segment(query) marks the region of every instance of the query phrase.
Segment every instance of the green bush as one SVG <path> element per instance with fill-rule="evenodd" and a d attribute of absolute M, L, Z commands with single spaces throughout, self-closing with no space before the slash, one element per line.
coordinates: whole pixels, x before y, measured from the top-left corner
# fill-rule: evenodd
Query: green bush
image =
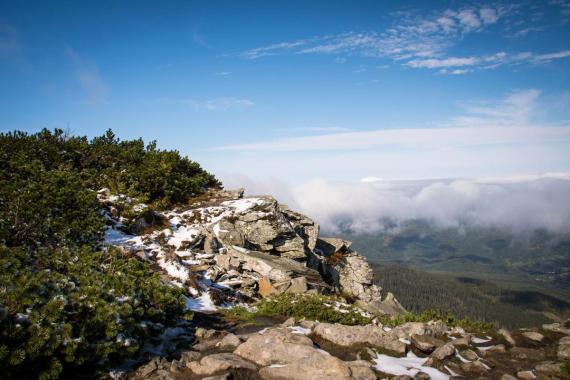
<path fill-rule="evenodd" d="M 101 238 L 103 222 L 95 191 L 105 187 L 109 188 L 114 192 L 137 198 L 140 202 L 148 202 L 159 208 L 176 203 L 183 203 L 210 187 L 221 186 L 214 176 L 206 172 L 196 163 L 174 151 L 158 150 L 154 141 L 145 146 L 143 139 L 120 141 L 110 130 L 104 135 L 90 141 L 85 137 L 72 137 L 57 129 L 53 132 L 46 129 L 31 135 L 22 132 L 0 133 L 0 244 L 29 247 L 79 245 L 96 245 Z"/>
<path fill-rule="evenodd" d="M 394 326 L 400 325 L 409 322 L 425 322 L 441 320 L 442 321 L 451 327 L 461 327 L 470 331 L 486 331 L 492 329 L 493 325 L 489 323 L 473 320 L 466 318 L 457 318 L 449 312 L 445 312 L 437 310 L 429 309 L 418 314 L 412 313 L 402 314 L 404 315 L 390 316 L 385 315 L 379 317 L 380 322 L 383 324 Z"/>
<path fill-rule="evenodd" d="M 86 137 L 69 136 L 60 130 L 50 131 L 45 129 L 35 135 L 18 132 L 0 134 L 0 377 L 54 379 L 65 373 L 74 376 L 104 369 L 138 353 L 145 342 L 164 328 L 188 317 L 181 290 L 164 284 L 146 263 L 113 249 L 103 252 L 96 252 L 103 235 L 104 219 L 96 191 L 105 187 L 151 205 L 138 213 L 144 217 L 154 217 L 151 209 L 185 202 L 210 187 L 220 186 L 219 182 L 196 163 L 174 151 L 159 150 L 154 142 L 147 145 L 141 140 L 119 141 L 109 129 L 105 135 L 89 141 Z"/>
<path fill-rule="evenodd" d="M 568 362 L 565 363 L 561 365 L 561 371 L 564 379 L 570 379 L 570 363 Z"/>
<path fill-rule="evenodd" d="M 334 323 L 339 323 L 347 325 L 365 325 L 371 323 L 371 318 L 362 315 L 361 310 L 349 305 L 341 307 L 343 312 L 338 311 L 338 307 L 334 306 L 337 301 L 334 297 L 330 297 L 321 295 L 284 293 L 284 294 L 269 297 L 260 301 L 256 306 L 257 308 L 256 315 L 264 315 L 294 317 L 297 319 L 317 320 L 321 322 Z"/>
<path fill-rule="evenodd" d="M 184 299 L 180 290 L 163 284 L 157 275 L 151 271 L 148 265 L 115 249 L 105 253 L 99 252 L 94 253 L 87 249 L 38 250 L 34 253 L 18 248 L 0 248 L 0 364 L 0 372 L 4 378 L 16 377 L 50 379 L 57 378 L 62 372 L 69 371 L 76 373 L 98 367 L 103 368 L 135 354 L 149 337 L 161 332 L 160 326 L 172 325 L 185 312 Z"/>
<path fill-rule="evenodd" d="M 102 237 L 104 221 L 101 212 L 101 207 L 94 191 L 84 188 L 77 173 L 70 171 L 56 169 L 46 172 L 29 168 L 27 178 L 15 178 L 10 181 L 3 181 L 0 185 L 0 240 L 9 246 L 15 246 L 24 245 L 28 247 L 53 246 L 58 246 L 70 244 L 83 245 L 95 245 Z"/>

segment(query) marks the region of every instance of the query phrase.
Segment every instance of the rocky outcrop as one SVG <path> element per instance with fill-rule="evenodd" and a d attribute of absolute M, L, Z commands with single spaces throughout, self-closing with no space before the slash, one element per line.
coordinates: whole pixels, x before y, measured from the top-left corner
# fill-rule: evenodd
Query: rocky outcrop
<path fill-rule="evenodd" d="M 125 251 L 151 263 L 164 280 L 185 290 L 187 308 L 196 312 L 197 321 L 216 321 L 220 314 L 212 315 L 220 306 L 229 307 L 238 303 L 249 304 L 264 297 L 284 293 L 336 294 L 338 298 L 326 306 L 337 313 L 347 313 L 354 306 L 355 317 L 363 316 L 364 326 L 351 326 L 290 318 L 281 325 L 276 321 L 268 328 L 244 332 L 191 328 L 188 320 L 167 330 L 154 347 L 145 347 L 146 353 L 167 352 L 175 359 L 155 358 L 127 375 L 132 379 L 224 379 L 228 378 L 261 379 L 348 379 L 400 378 L 421 379 L 461 376 L 465 378 L 562 378 L 561 365 L 570 361 L 570 323 L 555 323 L 538 328 L 515 331 L 490 331 L 485 335 L 449 327 L 441 321 L 411 322 L 397 326 L 381 324 L 374 314 L 398 314 L 406 311 L 391 293 L 383 294 L 382 289 L 374 284 L 374 273 L 365 258 L 352 249 L 351 242 L 341 239 L 319 237 L 319 226 L 307 217 L 280 204 L 272 197 L 243 197 L 243 190 L 234 191 L 212 190 L 182 208 L 163 212 L 154 211 L 130 198 L 112 195 L 106 189 L 97 195 L 107 209 L 106 244 L 118 245 Z M 131 211 L 119 213 L 118 202 Z M 344 323 L 358 323 L 357 318 L 347 317 Z"/>
<path fill-rule="evenodd" d="M 172 280 L 189 289 L 192 296 L 197 297 L 207 293 L 215 305 L 228 304 L 232 302 L 252 300 L 286 292 L 297 293 L 315 292 L 322 294 L 336 293 L 357 304 L 360 308 L 375 313 L 394 315 L 406 311 L 390 293 L 383 300 L 381 288 L 374 284 L 374 273 L 365 258 L 353 250 L 350 242 L 340 239 L 319 237 L 319 225 L 309 218 L 282 205 L 270 196 L 243 197 L 243 190 L 229 191 L 214 189 L 199 197 L 185 208 L 160 213 L 149 210 L 146 205 L 137 205 L 135 200 L 128 198 L 132 209 L 146 210 L 141 217 L 130 220 L 109 213 L 108 242 L 120 246 L 144 259 L 157 263 Z M 123 198 L 110 195 L 107 190 L 100 193 L 100 201 L 112 210 L 114 200 Z M 135 230 L 127 228 L 128 224 L 138 226 Z M 128 235 L 134 231 L 138 235 Z"/>
<path fill-rule="evenodd" d="M 358 306 L 370 312 L 393 315 L 405 312 L 403 307 L 390 292 L 382 301 L 382 289 L 373 283 L 374 279 L 374 273 L 366 259 L 351 248 L 352 243 L 344 239 L 328 238 L 318 238 L 315 249 L 311 254 L 308 261 L 309 266 L 318 270 L 328 282 L 334 286 L 340 294 L 356 302 Z"/>

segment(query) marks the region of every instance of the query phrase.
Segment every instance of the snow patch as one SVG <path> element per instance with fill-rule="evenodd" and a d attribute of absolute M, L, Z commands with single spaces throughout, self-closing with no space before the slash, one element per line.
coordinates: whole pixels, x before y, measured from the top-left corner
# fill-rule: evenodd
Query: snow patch
<path fill-rule="evenodd" d="M 472 337 L 471 341 L 476 344 L 486 343 L 492 340 L 491 338 L 485 339 L 476 337 Z"/>
<path fill-rule="evenodd" d="M 374 359 L 375 364 L 374 368 L 379 371 L 399 376 L 406 375 L 413 377 L 419 372 L 425 372 L 434 380 L 448 380 L 449 376 L 442 372 L 434 368 L 423 365 L 428 358 L 418 358 L 413 352 L 409 352 L 406 357 L 398 358 L 380 354 Z"/>
<path fill-rule="evenodd" d="M 180 281 L 184 282 L 188 279 L 189 275 L 188 269 L 177 263 L 172 261 L 168 261 L 163 257 L 157 261 L 160 267 L 166 271 L 170 276 L 180 280 Z"/>
<path fill-rule="evenodd" d="M 293 326 L 288 328 L 291 329 L 293 334 L 307 335 L 311 333 L 311 331 L 310 329 L 299 326 Z"/>
<path fill-rule="evenodd" d="M 186 299 L 186 306 L 188 310 L 194 311 L 198 311 L 202 312 L 207 311 L 213 311 L 218 310 L 216 306 L 213 302 L 208 292 L 204 292 L 200 297 L 194 298 L 185 297 Z"/>

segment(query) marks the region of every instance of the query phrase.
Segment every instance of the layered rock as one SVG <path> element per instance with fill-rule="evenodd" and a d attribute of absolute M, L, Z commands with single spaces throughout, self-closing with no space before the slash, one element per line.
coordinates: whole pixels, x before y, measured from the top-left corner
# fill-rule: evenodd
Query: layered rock
<path fill-rule="evenodd" d="M 270 196 L 244 197 L 242 189 L 235 191 L 213 190 L 195 200 L 193 204 L 182 209 L 158 213 L 128 198 L 133 207 L 145 211 L 129 220 L 113 212 L 113 201 L 118 198 L 105 191 L 100 193 L 100 200 L 109 207 L 109 226 L 107 232 L 109 243 L 119 245 L 145 259 L 156 262 L 175 281 L 188 288 L 194 297 L 207 293 L 216 304 L 261 297 L 286 292 L 301 293 L 305 292 L 330 293 L 334 292 L 354 302 L 363 309 L 376 313 L 393 314 L 401 313 L 405 310 L 390 293 L 383 301 L 381 288 L 373 284 L 374 276 L 373 271 L 366 259 L 351 248 L 351 243 L 345 240 L 319 237 L 319 226 L 309 218 L 282 205 Z"/>

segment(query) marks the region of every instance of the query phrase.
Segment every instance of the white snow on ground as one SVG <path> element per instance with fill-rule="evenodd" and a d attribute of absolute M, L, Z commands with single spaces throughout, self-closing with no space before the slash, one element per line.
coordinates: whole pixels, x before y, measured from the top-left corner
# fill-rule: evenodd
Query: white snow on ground
<path fill-rule="evenodd" d="M 166 261 L 162 256 L 157 262 L 161 268 L 162 268 L 171 276 L 180 280 L 184 282 L 188 279 L 189 273 L 188 269 L 181 265 L 173 261 Z"/>
<path fill-rule="evenodd" d="M 126 245 L 130 239 L 134 237 L 135 236 L 125 234 L 121 231 L 117 230 L 113 228 L 107 228 L 105 231 L 104 240 L 106 245 Z"/>
<path fill-rule="evenodd" d="M 410 345 L 411 343 L 410 341 L 404 338 L 399 338 L 399 341 L 405 344 Z"/>
<path fill-rule="evenodd" d="M 198 229 L 190 227 L 185 226 L 181 226 L 175 229 L 172 234 L 167 240 L 168 244 L 173 246 L 178 249 L 185 241 L 193 241 L 200 233 Z"/>
<path fill-rule="evenodd" d="M 192 298 L 186 297 L 186 306 L 189 310 L 196 311 L 213 311 L 218 310 L 216 306 L 213 302 L 208 292 L 204 292 L 202 295 L 197 298 Z"/>
<path fill-rule="evenodd" d="M 197 298 L 191 299 L 201 293 L 196 289 L 188 288 L 187 281 L 191 275 L 190 271 L 193 266 L 201 265 L 210 261 L 213 255 L 194 252 L 191 247 L 203 237 L 203 229 L 212 227 L 215 235 L 225 231 L 221 229 L 219 223 L 222 218 L 244 213 L 252 208 L 266 203 L 265 199 L 256 197 L 226 201 L 219 206 L 206 207 L 179 211 L 174 210 L 161 214 L 169 220 L 169 227 L 143 235 L 131 235 L 122 231 L 121 219 L 114 218 L 109 211 L 105 214 L 111 225 L 106 228 L 104 244 L 120 246 L 131 252 L 135 251 L 159 265 L 173 280 L 168 282 L 174 286 L 187 289 L 191 294 L 187 299 L 187 305 L 189 309 L 197 311 L 212 311 L 217 309 L 206 292 Z M 98 196 L 101 202 L 124 202 L 133 205 L 135 200 L 123 195 L 107 195 L 108 189 L 102 189 Z M 199 284 L 202 291 L 206 291 L 209 287 L 228 288 L 227 284 L 214 284 L 208 277 L 208 273 L 196 272 L 196 280 Z M 147 206 L 143 204 L 135 204 L 137 210 L 144 210 Z M 248 252 L 245 248 L 234 247 L 242 252 Z M 230 307 L 235 305 L 226 304 L 222 307 Z M 171 256 L 172 251 L 176 256 Z"/>
<path fill-rule="evenodd" d="M 425 372 L 430 376 L 432 380 L 448 380 L 450 376 L 434 368 L 423 365 L 428 358 L 418 358 L 413 352 L 409 352 L 406 357 L 398 358 L 380 354 L 374 359 L 376 364 L 374 368 L 382 372 L 395 375 L 407 375 L 413 377 L 419 372 Z"/>
<path fill-rule="evenodd" d="M 470 362 L 472 361 L 468 360 L 459 354 L 460 353 L 456 351 L 456 357 L 458 357 L 461 361 L 465 363 Z"/>
<path fill-rule="evenodd" d="M 288 328 L 291 329 L 293 334 L 307 335 L 311 333 L 311 330 L 307 328 L 304 328 L 300 326 L 293 326 Z"/>
<path fill-rule="evenodd" d="M 476 337 L 472 337 L 471 340 L 473 343 L 478 344 L 484 343 L 488 342 L 492 340 L 491 338 L 485 339 Z"/>
<path fill-rule="evenodd" d="M 458 376 L 458 374 L 452 371 L 448 366 L 444 366 L 444 367 L 451 375 L 452 376 Z"/>
<path fill-rule="evenodd" d="M 264 204 L 264 200 L 260 198 L 244 198 L 231 201 L 226 201 L 222 203 L 222 206 L 234 208 L 236 213 L 242 213 L 255 206 Z"/>

